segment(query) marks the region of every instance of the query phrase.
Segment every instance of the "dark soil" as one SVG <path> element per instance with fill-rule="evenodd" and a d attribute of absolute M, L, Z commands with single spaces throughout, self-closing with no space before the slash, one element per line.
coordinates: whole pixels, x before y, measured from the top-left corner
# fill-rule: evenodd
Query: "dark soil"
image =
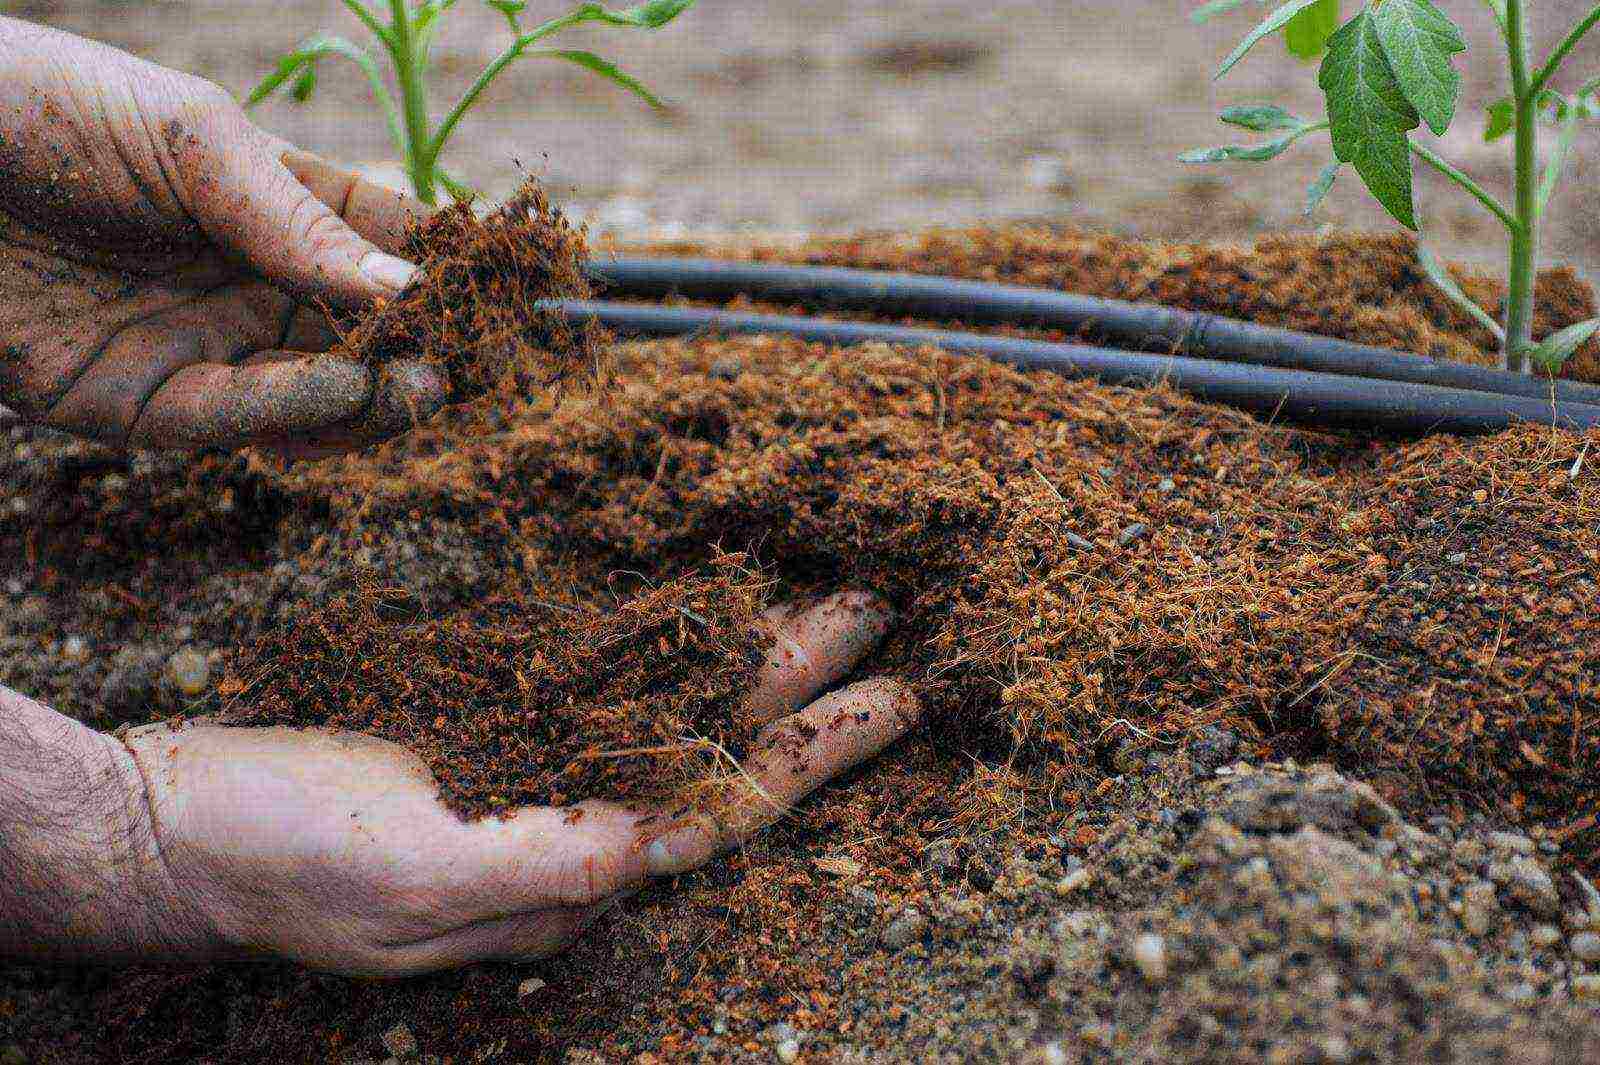
<path fill-rule="evenodd" d="M 382 584 L 379 575 L 366 571 L 327 605 L 303 611 L 246 648 L 220 691 L 231 720 L 243 725 L 322 725 L 380 736 L 409 746 L 427 760 L 447 805 L 468 817 L 530 805 L 562 806 L 599 796 L 621 800 L 665 799 L 729 776 L 728 758 L 741 758 L 761 722 L 745 717 L 741 697 L 766 648 L 759 617 L 770 582 L 738 555 L 719 555 L 692 572 L 643 589 L 601 613 L 544 570 L 533 580 L 511 575 L 492 594 L 436 619 L 408 589 Z"/>
<path fill-rule="evenodd" d="M 1600 677 L 1600 437 L 1526 426 L 1489 438 L 1382 441 L 1285 429 L 1159 389 L 1115 389 L 925 352 L 742 337 L 624 345 L 612 393 L 455 414 L 368 455 L 285 472 L 243 459 L 122 459 L 19 428 L 0 455 L 0 485 L 24 507 L 0 513 L 0 573 L 31 620 L 7 631 L 3 681 L 78 714 L 93 715 L 115 648 L 158 663 L 187 642 L 232 663 L 232 681 L 200 702 L 280 720 L 330 720 L 411 743 L 443 773 L 445 798 L 464 810 L 630 785 L 593 776 L 582 754 L 637 745 L 652 723 L 627 713 L 614 735 L 572 727 L 662 681 L 687 721 L 694 689 L 716 693 L 701 728 L 739 730 L 726 712 L 760 602 L 845 585 L 873 588 L 897 605 L 901 622 L 864 670 L 907 678 L 927 708 L 926 728 L 727 861 L 646 894 L 541 973 L 552 992 L 528 1006 L 515 993 L 527 970 L 486 968 L 398 985 L 369 985 L 274 969 L 58 978 L 24 973 L 0 985 L 0 1018 L 52 1001 L 51 1030 L 28 1036 L 38 1061 L 339 1060 L 372 1052 L 376 1032 L 404 1019 L 428 1050 L 456 1059 L 555 1060 L 576 1045 L 618 1056 L 738 1057 L 779 1021 L 882 1052 L 920 1023 L 917 985 L 884 977 L 872 1010 L 852 1006 L 860 946 L 838 916 L 840 874 L 885 900 L 928 906 L 930 849 L 959 847 L 963 883 L 989 893 L 1004 859 L 1057 863 L 1095 847 L 1134 768 L 1154 758 L 1197 761 L 1224 735 L 1237 755 L 1330 761 L 1412 815 L 1518 824 L 1550 845 L 1569 869 L 1596 866 Z M 1174 302 L 1469 358 L 1482 340 L 1455 311 L 1420 296 L 1401 244 L 1383 237 L 1267 242 L 1254 251 L 1175 248 L 1034 230 L 818 244 L 797 254 L 810 260 L 994 276 Z M 531 722 L 547 722 L 563 754 L 532 773 L 477 755 Z M 572 659 L 574 635 L 629 635 L 602 651 Z M 162 680 L 123 717 L 181 701 Z M 663 639 L 691 650 L 686 673 L 653 659 Z M 1593 306 L 1589 295 L 1555 274 L 1567 310 Z M 740 1036 L 707 1045 L 719 1010 Z M 331 655 L 353 661 L 350 680 L 330 683 Z M 90 644 L 90 660 L 64 656 L 68 634 Z"/>

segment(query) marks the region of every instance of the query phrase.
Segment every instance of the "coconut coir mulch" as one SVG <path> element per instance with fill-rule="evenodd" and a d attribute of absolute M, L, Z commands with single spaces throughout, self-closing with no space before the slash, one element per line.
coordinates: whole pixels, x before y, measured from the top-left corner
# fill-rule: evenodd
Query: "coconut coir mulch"
<path fill-rule="evenodd" d="M 844 946 L 824 936 L 829 894 L 812 859 L 842 850 L 881 893 L 908 891 L 932 840 L 999 835 L 1017 849 L 1089 845 L 1096 806 L 1118 772 L 1148 754 L 1180 750 L 1217 724 L 1245 737 L 1245 753 L 1323 759 L 1372 782 L 1411 812 L 1483 812 L 1537 829 L 1579 863 L 1593 865 L 1600 708 L 1600 479 L 1594 437 L 1526 426 L 1491 438 L 1372 441 L 1272 426 L 1162 390 L 1128 390 L 1029 374 L 929 351 L 838 350 L 776 338 L 626 345 L 611 395 L 499 409 L 487 434 L 481 414 L 456 414 L 369 455 L 286 472 L 238 458 L 154 465 L 111 498 L 99 487 L 37 494 L 29 526 L 6 518 L 0 541 L 28 549 L 69 621 L 75 579 L 64 568 L 87 536 L 67 516 L 94 512 L 94 534 L 127 561 L 95 580 L 162 603 L 119 631 L 146 631 L 230 602 L 197 574 L 218 564 L 206 522 L 150 517 L 138 499 L 230 497 L 229 521 L 256 530 L 232 571 L 243 603 L 222 610 L 237 703 L 264 657 L 298 662 L 322 637 L 284 637 L 282 624 L 390 603 L 395 615 L 362 663 L 386 697 L 362 709 L 304 672 L 298 682 L 346 718 L 430 751 L 431 704 L 460 649 L 526 661 L 653 594 L 692 595 L 722 551 L 748 552 L 749 594 L 708 597 L 694 614 L 736 633 L 757 602 L 845 585 L 872 587 L 897 605 L 900 624 L 863 671 L 898 674 L 916 686 L 928 714 L 921 733 L 820 796 L 741 855 L 639 899 L 570 958 L 545 968 L 556 996 L 525 1009 L 515 991 L 525 971 L 491 967 L 399 985 L 364 985 L 275 969 L 77 979 L 81 1016 L 40 1060 L 336 1059 L 358 1055 L 392 1019 L 405 1019 L 427 1048 L 464 1060 L 493 1049 L 509 1060 L 559 1060 L 564 1046 L 687 1056 L 719 1003 L 735 1002 L 742 1022 L 835 1031 L 853 1022 L 835 1010 Z M 1364 269 L 1384 274 L 1391 242 L 1339 239 L 1229 252 L 1241 306 L 1297 290 L 1301 315 L 1335 320 Z M 938 236 L 924 265 L 971 276 L 1107 271 L 1106 243 L 1032 232 Z M 1473 343 L 1434 307 L 1408 302 L 1389 322 Z M 479 801 L 547 786 L 511 771 L 462 779 Z M 525 725 L 528 696 L 491 678 L 475 695 Z M 348 599 L 355 568 L 377 568 L 393 591 L 362 607 Z M 883 265 L 863 243 L 804 254 L 844 264 Z M 49 481 L 49 450 L 10 463 L 5 477 Z M 663 611 L 648 636 L 670 653 L 679 622 Z M 163 568 L 138 561 L 137 542 L 165 544 Z M 871 1031 L 851 1039 L 892 1047 L 892 1031 Z M 715 696 L 731 695 L 733 672 L 716 672 Z"/>
<path fill-rule="evenodd" d="M 605 350 L 600 329 L 592 324 L 574 325 L 552 311 L 535 307 L 539 300 L 586 297 L 591 293 L 581 267 L 587 256 L 586 234 L 552 206 L 541 186 L 531 178 L 516 194 L 480 220 L 469 204 L 459 203 L 440 211 L 409 232 L 405 254 L 420 267 L 417 279 L 402 292 L 356 319 L 342 338 L 341 352 L 361 363 L 380 364 L 397 359 L 417 359 L 441 368 L 451 402 L 470 400 L 505 386 L 522 395 L 564 384 L 590 385 L 604 377 Z"/>

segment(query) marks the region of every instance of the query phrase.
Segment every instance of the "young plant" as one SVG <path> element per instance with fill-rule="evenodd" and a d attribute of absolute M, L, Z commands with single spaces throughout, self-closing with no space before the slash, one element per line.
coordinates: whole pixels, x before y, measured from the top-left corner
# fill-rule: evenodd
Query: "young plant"
<path fill-rule="evenodd" d="M 473 190 L 440 167 L 440 158 L 460 121 L 487 88 L 512 63 L 520 58 L 551 59 L 574 63 L 612 81 L 659 108 L 661 102 L 640 83 L 591 51 L 534 46 L 571 27 L 585 23 L 654 30 L 666 25 L 694 4 L 695 0 L 652 0 L 617 11 L 593 2 L 583 2 L 565 14 L 524 30 L 521 23 L 527 0 L 484 0 L 504 17 L 513 38 L 499 56 L 489 63 L 436 127 L 431 121 L 428 86 L 430 52 L 441 17 L 457 4 L 457 0 L 389 0 L 387 23 L 361 0 L 341 1 L 381 44 L 390 61 L 398 91 L 397 101 L 371 53 L 343 37 L 322 35 L 311 38 L 280 60 L 276 70 L 256 87 L 245 104 L 252 107 L 287 84 L 295 101 L 307 102 L 318 85 L 318 62 L 331 56 L 354 61 L 367 76 L 393 142 L 403 158 L 412 188 L 422 202 L 433 205 L 440 185 L 459 201 L 473 198 Z"/>
<path fill-rule="evenodd" d="M 1527 25 L 1529 0 L 1485 0 L 1504 40 L 1511 93 L 1487 106 L 1486 141 L 1512 136 L 1514 185 L 1509 206 L 1410 134 L 1421 125 L 1442 136 L 1456 115 L 1461 80 L 1453 59 L 1468 48 L 1456 24 L 1429 0 L 1362 0 L 1355 15 L 1341 24 L 1340 0 L 1289 0 L 1272 11 L 1224 60 L 1215 77 L 1226 75 L 1259 41 L 1281 31 L 1291 52 L 1305 60 L 1323 56 L 1318 81 L 1326 102 L 1326 117 L 1306 122 L 1275 106 L 1231 107 L 1221 111 L 1222 122 L 1275 137 L 1249 145 L 1220 147 L 1183 153 L 1183 162 L 1260 161 L 1274 158 L 1304 137 L 1328 131 L 1334 157 L 1314 181 L 1307 195 L 1307 214 L 1321 204 L 1343 165 L 1352 165 L 1370 192 L 1402 226 L 1418 231 L 1412 184 L 1413 159 L 1421 160 L 1467 192 L 1502 223 L 1509 236 L 1509 267 L 1504 322 L 1497 321 L 1465 296 L 1436 257 L 1419 246 L 1419 264 L 1438 287 L 1500 340 L 1503 368 L 1523 371 L 1529 361 L 1552 373 L 1600 328 L 1600 317 L 1568 327 L 1536 345 L 1530 340 L 1540 223 L 1569 156 L 1579 124 L 1600 116 L 1600 77 L 1592 78 L 1568 95 L 1551 87 L 1563 60 L 1600 20 L 1600 4 L 1583 17 L 1538 67 L 1531 66 Z M 1538 126 L 1543 121 L 1559 130 L 1541 175 L 1538 165 Z M 1212 0 L 1193 13 L 1200 22 L 1240 6 L 1245 0 Z"/>

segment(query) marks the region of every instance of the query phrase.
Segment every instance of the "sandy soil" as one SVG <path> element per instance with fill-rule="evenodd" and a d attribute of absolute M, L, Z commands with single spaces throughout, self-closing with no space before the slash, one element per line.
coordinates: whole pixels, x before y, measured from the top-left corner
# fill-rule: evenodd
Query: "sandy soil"
<path fill-rule="evenodd" d="M 1193 28 L 1182 15 L 1195 4 L 1137 0 L 1120 3 L 1002 3 L 705 0 L 659 36 L 575 32 L 572 39 L 615 57 L 674 104 L 662 116 L 577 69 L 532 64 L 506 77 L 462 128 L 449 162 L 493 193 L 506 194 L 517 184 L 517 159 L 547 177 L 555 193 L 602 226 L 636 236 L 729 230 L 833 232 L 1023 218 L 1065 219 L 1139 236 L 1229 240 L 1269 231 L 1388 226 L 1356 181 L 1343 178 L 1324 212 L 1310 223 L 1299 214 L 1305 186 L 1329 156 L 1322 140 L 1269 164 L 1187 169 L 1173 160 L 1183 148 L 1223 142 L 1214 114 L 1222 104 L 1272 99 L 1309 115 L 1319 106 L 1312 76 L 1271 43 L 1214 88 L 1208 73 L 1255 16 L 1254 5 L 1207 27 Z M 360 33 L 336 0 L 137 2 L 29 0 L 6 9 L 89 34 L 246 92 L 283 51 L 313 32 Z M 263 124 L 316 150 L 358 164 L 393 159 L 357 71 L 329 68 L 312 107 L 273 102 L 259 112 Z M 1504 91 L 1489 18 L 1481 3 L 1447 4 L 1471 40 L 1462 116 L 1439 150 L 1494 187 L 1508 184 L 1509 152 L 1481 142 L 1477 109 Z M 1548 256 L 1593 270 L 1600 227 L 1600 188 L 1592 181 L 1600 131 L 1581 137 L 1571 180 L 1552 208 Z M 1494 266 L 1503 254 L 1500 235 L 1476 204 L 1423 175 L 1429 238 L 1451 255 Z M 497 15 L 473 0 L 454 10 L 437 52 L 440 93 L 454 97 L 503 44 Z M 1535 4 L 1535 39 L 1550 43 L 1588 6 L 1577 0 Z M 1600 64 L 1599 36 L 1570 60 L 1574 84 Z"/>

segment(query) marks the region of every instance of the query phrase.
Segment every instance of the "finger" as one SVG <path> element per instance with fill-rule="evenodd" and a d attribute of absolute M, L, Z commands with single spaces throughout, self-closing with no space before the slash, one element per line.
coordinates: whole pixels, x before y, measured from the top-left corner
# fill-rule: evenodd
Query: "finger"
<path fill-rule="evenodd" d="M 393 189 L 368 181 L 354 172 L 337 166 L 311 153 L 289 146 L 282 152 L 281 161 L 290 173 L 319 200 L 331 208 L 356 232 L 384 252 L 397 256 L 404 256 L 408 234 L 414 222 L 425 219 L 432 210 L 419 200 Z"/>
<path fill-rule="evenodd" d="M 675 875 L 703 864 L 722 850 L 734 847 L 776 820 L 821 784 L 881 751 L 912 728 L 921 712 L 912 689 L 900 681 L 879 678 L 861 682 L 823 697 L 808 708 L 772 724 L 759 735 L 752 755 L 746 759 L 737 794 L 720 810 L 676 826 L 645 846 L 646 866 L 651 876 Z"/>
<path fill-rule="evenodd" d="M 445 836 L 434 841 L 435 853 L 429 858 L 429 889 L 442 902 L 442 909 L 464 921 L 478 921 L 509 914 L 528 913 L 556 907 L 590 907 L 640 887 L 647 875 L 643 848 L 639 844 L 642 816 L 608 803 L 594 802 L 567 809 L 526 808 L 505 819 L 493 818 L 468 823 L 456 820 Z"/>
<path fill-rule="evenodd" d="M 48 420 L 53 427 L 114 442 L 122 442 L 152 395 L 181 369 L 202 362 L 225 364 L 234 362 L 248 352 L 277 344 L 292 306 L 283 293 L 260 281 L 227 285 L 121 329 L 102 344 L 93 358 L 52 406 Z"/>
<path fill-rule="evenodd" d="M 603 907 L 561 908 L 486 920 L 422 942 L 392 948 L 384 954 L 377 971 L 343 974 L 348 975 L 401 978 L 454 969 L 489 961 L 530 961 L 548 957 L 561 951 L 595 922 L 604 911 Z"/>
<path fill-rule="evenodd" d="M 306 186 L 281 162 L 282 144 L 251 125 L 241 113 L 223 112 L 195 132 L 177 128 L 165 131 L 187 198 L 190 212 L 212 240 L 246 260 L 264 276 L 302 299 L 319 298 L 340 306 L 358 306 L 377 298 L 395 294 L 407 284 L 416 270 L 412 264 L 381 249 L 360 234 Z"/>
<path fill-rule="evenodd" d="M 295 309 L 278 347 L 285 351 L 304 353 L 318 353 L 328 351 L 340 341 L 340 335 L 326 314 L 318 306 L 302 305 Z"/>
<path fill-rule="evenodd" d="M 444 403 L 444 387 L 436 372 L 420 365 L 396 363 L 373 369 L 324 355 L 276 360 L 268 356 L 236 366 L 202 363 L 185 367 L 167 377 L 151 395 L 129 429 L 129 446 L 190 449 L 268 444 L 340 430 L 366 440 L 399 434 L 432 414 Z"/>
<path fill-rule="evenodd" d="M 744 706 L 757 725 L 798 709 L 849 674 L 884 637 L 892 622 L 892 610 L 885 601 L 867 592 L 849 591 L 834 594 L 809 605 L 782 604 L 767 611 L 767 619 L 775 628 L 773 648 L 759 670 Z"/>

